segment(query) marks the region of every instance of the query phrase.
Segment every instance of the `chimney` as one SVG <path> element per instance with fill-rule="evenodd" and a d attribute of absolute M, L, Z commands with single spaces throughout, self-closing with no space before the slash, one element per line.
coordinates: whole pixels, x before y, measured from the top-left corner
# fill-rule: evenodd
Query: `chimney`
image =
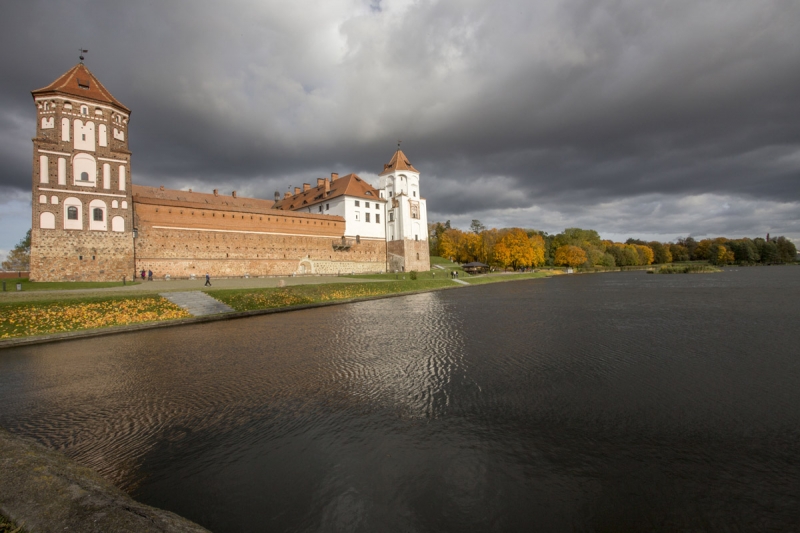
<path fill-rule="evenodd" d="M 232 192 L 232 197 L 235 198 L 237 197 L 237 194 L 235 190 L 233 191 Z"/>
<path fill-rule="evenodd" d="M 164 191 L 165 189 L 165 188 L 162 184 L 160 187 L 160 191 Z"/>
<path fill-rule="evenodd" d="M 214 196 L 218 196 L 218 189 L 214 189 L 213 192 Z"/>
<path fill-rule="evenodd" d="M 326 178 L 325 180 L 324 178 L 324 192 L 327 193 L 330 191 L 330 180 Z"/>
<path fill-rule="evenodd" d="M 322 187 L 327 180 L 322 178 L 317 178 L 317 187 Z"/>
<path fill-rule="evenodd" d="M 334 181 L 339 178 L 339 177 L 338 173 L 333 173 L 332 171 L 330 181 Z"/>
<path fill-rule="evenodd" d="M 279 191 L 275 191 L 274 196 L 274 201 L 277 202 L 280 200 L 281 196 Z"/>
<path fill-rule="evenodd" d="M 284 198 L 290 198 L 292 195 L 293 194 L 289 191 L 288 191 L 284 193 Z"/>
<path fill-rule="evenodd" d="M 310 184 L 306 183 L 303 183 L 303 192 L 309 191 L 311 187 Z"/>
<path fill-rule="evenodd" d="M 294 187 L 294 195 L 300 194 L 301 190 L 301 188 L 299 187 Z"/>
<path fill-rule="evenodd" d="M 190 193 L 192 193 L 192 188 L 189 188 L 188 191 Z"/>

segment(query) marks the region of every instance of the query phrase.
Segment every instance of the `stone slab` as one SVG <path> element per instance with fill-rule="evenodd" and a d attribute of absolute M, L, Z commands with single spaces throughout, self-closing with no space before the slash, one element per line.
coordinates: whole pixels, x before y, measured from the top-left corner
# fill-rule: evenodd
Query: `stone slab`
<path fill-rule="evenodd" d="M 58 452 L 49 449 L 30 439 L 17 436 L 0 429 L 0 512 L 29 533 L 79 532 L 84 533 L 209 533 L 206 529 L 173 513 L 148 506 L 137 502 L 91 469 L 80 465 Z"/>

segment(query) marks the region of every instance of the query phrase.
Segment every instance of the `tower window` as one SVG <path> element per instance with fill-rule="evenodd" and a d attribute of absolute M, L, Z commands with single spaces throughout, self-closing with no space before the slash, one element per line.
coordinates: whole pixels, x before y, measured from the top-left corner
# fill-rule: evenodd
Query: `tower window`
<path fill-rule="evenodd" d="M 80 180 L 83 181 L 88 181 L 89 179 L 89 177 L 88 172 L 82 172 L 80 176 Z"/>
<path fill-rule="evenodd" d="M 380 223 L 380 214 L 376 214 L 375 217 L 375 221 L 376 223 Z"/>
<path fill-rule="evenodd" d="M 85 141 L 86 139 L 86 134 L 82 134 L 82 140 Z"/>
<path fill-rule="evenodd" d="M 67 209 L 67 216 L 68 220 L 78 220 L 78 211 L 77 207 L 73 206 L 69 206 Z"/>
<path fill-rule="evenodd" d="M 329 204 L 326 203 L 325 208 L 326 211 L 329 210 Z"/>
<path fill-rule="evenodd" d="M 81 106 L 81 115 L 88 115 L 88 106 Z"/>
<path fill-rule="evenodd" d="M 93 211 L 93 220 L 102 222 L 104 220 L 104 216 L 103 211 L 101 208 L 94 208 Z"/>
<path fill-rule="evenodd" d="M 388 197 L 392 197 L 393 195 L 392 191 L 389 191 L 388 195 L 390 196 Z"/>
<path fill-rule="evenodd" d="M 412 191 L 412 194 L 415 198 L 416 196 L 416 191 Z"/>

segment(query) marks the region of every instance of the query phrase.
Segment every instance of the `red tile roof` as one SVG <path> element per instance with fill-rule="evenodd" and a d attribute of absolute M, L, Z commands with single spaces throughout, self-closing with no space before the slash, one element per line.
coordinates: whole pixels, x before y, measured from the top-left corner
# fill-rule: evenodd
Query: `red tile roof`
<path fill-rule="evenodd" d="M 273 205 L 274 209 L 291 210 L 299 210 L 344 195 L 357 197 L 378 202 L 386 202 L 380 196 L 379 191 L 355 174 L 350 174 L 329 182 L 330 186 L 328 193 L 325 189 L 325 185 L 321 185 L 280 200 Z"/>
<path fill-rule="evenodd" d="M 413 167 L 408 159 L 399 147 L 388 164 L 384 165 L 384 170 L 379 175 L 383 175 L 388 174 L 397 170 L 406 170 L 418 173 L 420 172 Z"/>
<path fill-rule="evenodd" d="M 111 104 L 124 110 L 130 114 L 130 110 L 116 99 L 110 93 L 96 78 L 82 62 L 73 67 L 49 85 L 43 88 L 32 91 L 32 95 L 45 95 L 53 93 L 59 93 L 66 94 L 102 103 Z"/>

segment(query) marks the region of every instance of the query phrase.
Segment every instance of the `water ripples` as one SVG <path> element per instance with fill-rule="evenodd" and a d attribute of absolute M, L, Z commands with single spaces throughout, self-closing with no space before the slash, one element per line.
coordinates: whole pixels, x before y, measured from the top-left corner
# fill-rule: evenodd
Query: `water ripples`
<path fill-rule="evenodd" d="M 796 452 L 800 443 L 800 367 L 792 337 L 794 304 L 800 296 L 799 269 L 743 269 L 716 276 L 646 276 L 638 273 L 567 277 L 423 294 L 232 321 L 24 348 L 0 353 L 0 425 L 58 448 L 144 500 L 194 518 L 214 530 L 442 530 L 539 529 L 574 531 L 606 529 L 784 529 L 798 506 Z"/>

